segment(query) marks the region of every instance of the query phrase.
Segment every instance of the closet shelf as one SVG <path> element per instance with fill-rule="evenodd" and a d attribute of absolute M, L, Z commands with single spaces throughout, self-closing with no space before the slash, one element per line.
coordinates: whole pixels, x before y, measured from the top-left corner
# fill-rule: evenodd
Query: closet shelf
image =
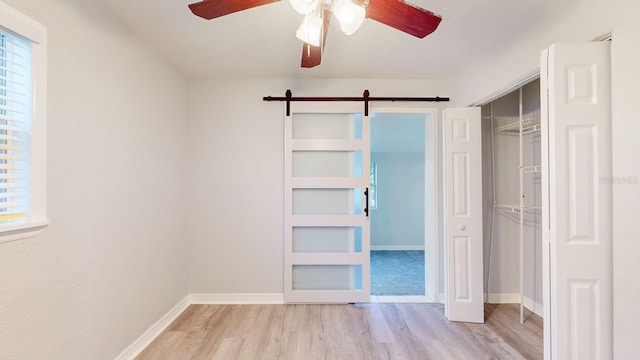
<path fill-rule="evenodd" d="M 525 135 L 540 131 L 541 129 L 541 125 L 539 119 L 536 117 L 530 117 L 522 120 L 522 134 Z M 497 134 L 510 135 L 516 136 L 520 135 L 520 121 L 516 121 L 508 124 L 497 127 L 493 131 Z"/>
<path fill-rule="evenodd" d="M 491 117 L 491 134 L 493 202 L 493 211 L 489 254 L 492 254 L 496 213 L 519 223 L 519 245 L 520 259 L 519 263 L 520 289 L 520 323 L 523 324 L 525 319 L 524 315 L 525 253 L 525 231 L 529 230 L 529 225 L 539 227 L 539 217 L 542 213 L 542 206 L 532 206 L 539 204 L 535 192 L 531 198 L 526 192 L 525 181 L 528 186 L 532 182 L 536 187 L 536 180 L 542 172 L 542 167 L 529 159 L 530 155 L 540 154 L 540 150 L 536 148 L 533 142 L 541 142 L 542 133 L 541 122 L 542 115 L 539 109 L 534 109 L 533 103 L 525 102 L 523 87 L 519 87 L 517 94 L 518 98 L 517 117 L 515 106 L 500 109 L 510 115 L 503 116 L 495 116 L 492 102 L 490 111 Z M 499 135 L 506 135 L 517 137 L 519 160 L 519 167 L 505 166 L 511 175 L 517 175 L 519 182 L 519 198 L 509 197 L 520 200 L 515 204 L 497 204 L 496 193 L 495 137 Z M 508 145 L 507 150 L 513 151 L 516 141 L 507 141 L 502 145 Z M 491 275 L 487 282 L 487 288 L 490 288 Z M 489 259 L 489 276 L 491 273 L 491 259 Z M 536 276 L 534 272 L 534 286 L 536 285 Z M 537 294 L 535 286 L 532 293 Z M 537 233 L 532 234 L 534 240 Z M 525 141 L 525 136 L 531 134 Z"/>
<path fill-rule="evenodd" d="M 540 213 L 541 209 L 541 207 L 537 206 L 529 206 L 521 207 L 520 205 L 514 204 L 496 204 L 494 209 L 498 210 L 514 213 L 533 214 Z"/>
<path fill-rule="evenodd" d="M 520 169 L 523 173 L 532 173 L 541 172 L 541 166 L 539 165 L 534 165 L 530 166 L 521 166 Z"/>

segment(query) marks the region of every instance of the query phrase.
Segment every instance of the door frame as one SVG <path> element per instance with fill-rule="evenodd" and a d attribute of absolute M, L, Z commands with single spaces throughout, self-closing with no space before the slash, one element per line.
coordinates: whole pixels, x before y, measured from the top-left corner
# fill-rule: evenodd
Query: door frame
<path fill-rule="evenodd" d="M 427 154 L 432 153 L 433 173 L 429 179 L 425 176 L 425 198 L 430 196 L 434 201 L 424 201 L 425 209 L 425 237 L 424 241 L 425 251 L 425 302 L 440 302 L 444 299 L 441 293 L 440 276 L 440 252 L 443 248 L 442 217 L 440 213 L 443 209 L 441 191 L 442 187 L 441 176 L 443 170 L 441 158 L 443 154 L 442 149 L 441 118 L 438 114 L 442 108 L 426 107 L 424 103 L 416 102 L 391 103 L 386 102 L 382 103 L 371 102 L 370 107 L 370 113 L 403 114 L 425 114 L 425 164 Z M 433 229 L 428 232 L 427 226 L 429 217 L 433 218 Z M 431 117 L 431 127 L 428 123 L 427 117 Z M 410 297 L 416 300 L 420 297 Z"/>

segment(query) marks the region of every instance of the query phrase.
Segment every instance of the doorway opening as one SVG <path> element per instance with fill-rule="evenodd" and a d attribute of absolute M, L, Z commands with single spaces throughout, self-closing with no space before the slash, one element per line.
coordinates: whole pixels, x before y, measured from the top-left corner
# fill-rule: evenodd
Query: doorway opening
<path fill-rule="evenodd" d="M 435 179 L 436 152 L 434 148 L 435 136 L 433 114 L 428 112 L 405 110 L 401 112 L 397 110 L 377 111 L 371 114 L 371 171 L 370 175 L 371 221 L 371 289 L 372 301 L 387 302 L 433 302 L 435 297 L 429 293 L 427 286 L 437 274 L 433 271 L 429 258 L 425 256 L 428 240 L 435 239 L 437 235 L 433 235 L 436 223 L 434 209 Z"/>

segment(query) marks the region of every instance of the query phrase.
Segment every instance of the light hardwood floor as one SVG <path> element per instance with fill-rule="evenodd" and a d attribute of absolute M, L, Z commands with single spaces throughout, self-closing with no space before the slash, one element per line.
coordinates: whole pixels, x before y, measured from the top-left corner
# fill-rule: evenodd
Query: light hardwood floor
<path fill-rule="evenodd" d="M 524 325 L 519 324 L 517 305 L 485 305 L 486 324 L 451 323 L 444 318 L 442 305 L 432 304 L 364 304 L 359 305 L 192 305 L 153 342 L 137 359 L 251 359 L 411 359 L 543 359 L 542 320 L 537 315 L 529 315 Z"/>

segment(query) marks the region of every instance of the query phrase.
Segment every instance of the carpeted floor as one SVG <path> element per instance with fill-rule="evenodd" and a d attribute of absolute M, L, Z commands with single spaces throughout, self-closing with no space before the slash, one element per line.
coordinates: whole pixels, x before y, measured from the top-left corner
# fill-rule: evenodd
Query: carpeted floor
<path fill-rule="evenodd" d="M 371 295 L 425 295 L 424 251 L 371 251 Z"/>

